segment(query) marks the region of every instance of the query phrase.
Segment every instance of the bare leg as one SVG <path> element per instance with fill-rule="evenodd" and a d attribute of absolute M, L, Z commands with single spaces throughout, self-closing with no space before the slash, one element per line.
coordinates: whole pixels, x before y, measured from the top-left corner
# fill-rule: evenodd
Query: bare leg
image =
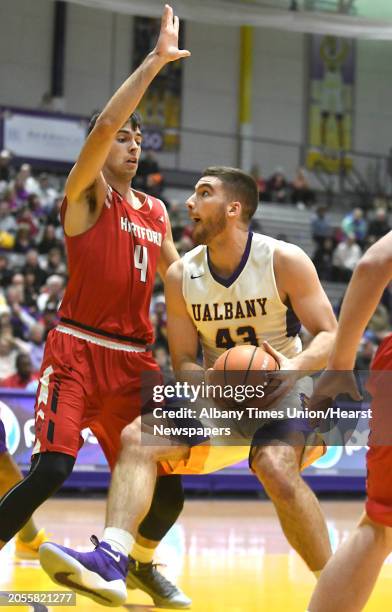
<path fill-rule="evenodd" d="M 256 452 L 252 461 L 252 467 L 274 505 L 280 521 L 284 534 L 291 545 L 298 553 L 313 572 L 317 572 L 323 569 L 332 553 L 325 521 L 317 498 L 301 477 L 299 466 L 303 448 L 280 444 L 259 447 Z"/>
<path fill-rule="evenodd" d="M 9 453 L 6 452 L 0 455 L 0 498 L 8 492 L 12 487 L 23 479 L 21 472 Z M 38 532 L 37 528 L 32 517 L 31 517 L 19 532 L 20 539 L 25 542 L 29 542 L 35 538 Z M 4 547 L 4 543 L 0 541 L 0 548 Z"/>
<path fill-rule="evenodd" d="M 308 608 L 310 612 L 360 612 L 368 601 L 377 579 L 384 561 L 392 549 L 392 528 L 374 522 L 365 514 L 356 529 L 348 541 L 342 545 L 328 563 L 322 573 Z"/>
<path fill-rule="evenodd" d="M 157 465 L 160 460 L 167 459 L 174 460 L 184 458 L 188 455 L 189 449 L 185 446 L 166 446 L 158 447 L 156 440 L 148 444 L 145 438 L 141 441 L 141 429 L 140 418 L 125 428 L 122 433 L 122 448 L 115 468 L 112 477 L 108 500 L 106 518 L 106 527 L 112 527 L 136 533 L 138 527 L 150 508 L 153 496 L 157 475 Z"/>

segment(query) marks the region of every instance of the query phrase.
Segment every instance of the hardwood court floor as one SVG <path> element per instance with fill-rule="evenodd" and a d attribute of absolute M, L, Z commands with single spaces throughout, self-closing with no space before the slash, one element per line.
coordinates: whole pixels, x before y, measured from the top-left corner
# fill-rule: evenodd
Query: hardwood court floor
<path fill-rule="evenodd" d="M 282 535 L 271 504 L 266 501 L 206 501 L 187 501 L 182 518 L 160 546 L 158 560 L 167 564 L 166 575 L 177 582 L 193 600 L 192 612 L 304 612 L 315 580 L 302 562 L 289 547 Z M 37 522 L 47 528 L 55 541 L 84 550 L 91 549 L 88 536 L 94 532 L 100 537 L 104 512 L 104 501 L 100 499 L 59 499 L 47 502 L 37 513 Z M 12 542 L 0 555 L 0 590 L 56 590 L 56 586 L 49 580 L 36 562 L 19 562 L 14 559 Z M 346 538 L 362 510 L 362 501 L 336 502 L 322 503 L 328 523 L 333 546 L 338 545 Z M 385 612 L 392 609 L 392 557 L 386 564 L 366 612 Z M 155 610 L 149 597 L 138 591 L 132 591 L 125 608 L 133 612 Z M 77 595 L 77 610 L 86 611 L 104 609 L 88 599 Z M 52 608 L 52 610 L 74 611 L 75 607 Z M 45 612 L 44 606 L 35 611 Z"/>

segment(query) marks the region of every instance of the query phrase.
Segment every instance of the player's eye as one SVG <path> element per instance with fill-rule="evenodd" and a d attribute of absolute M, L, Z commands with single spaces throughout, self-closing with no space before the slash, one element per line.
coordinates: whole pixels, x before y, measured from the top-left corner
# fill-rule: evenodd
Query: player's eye
<path fill-rule="evenodd" d="M 208 197 L 210 194 L 208 190 L 203 190 L 201 194 L 203 198 L 204 197 Z"/>
<path fill-rule="evenodd" d="M 117 142 L 122 143 L 126 142 L 125 141 L 125 137 L 121 136 L 117 137 Z"/>

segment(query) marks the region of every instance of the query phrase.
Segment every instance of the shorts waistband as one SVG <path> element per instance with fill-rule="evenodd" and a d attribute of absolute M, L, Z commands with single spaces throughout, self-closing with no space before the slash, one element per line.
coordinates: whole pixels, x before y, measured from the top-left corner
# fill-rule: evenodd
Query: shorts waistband
<path fill-rule="evenodd" d="M 75 337 L 112 350 L 119 350 L 127 352 L 133 352 L 142 353 L 151 350 L 151 346 L 147 345 L 143 346 L 137 346 L 130 343 L 113 340 L 102 336 L 96 335 L 60 322 L 54 329 L 55 331 Z"/>

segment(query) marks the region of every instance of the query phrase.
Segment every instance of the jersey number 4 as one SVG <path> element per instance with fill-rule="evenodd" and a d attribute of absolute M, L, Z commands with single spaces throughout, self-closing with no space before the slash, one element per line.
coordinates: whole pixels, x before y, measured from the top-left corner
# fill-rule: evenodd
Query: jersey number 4
<path fill-rule="evenodd" d="M 148 262 L 148 251 L 146 246 L 136 245 L 134 252 L 134 260 L 135 268 L 140 270 L 140 278 L 141 282 L 146 282 Z"/>
<path fill-rule="evenodd" d="M 248 344 L 255 346 L 258 346 L 258 342 L 255 330 L 252 326 L 242 326 L 237 328 L 236 332 L 237 338 L 233 339 L 230 333 L 230 328 L 222 328 L 217 330 L 216 339 L 216 348 L 222 348 L 227 350 L 235 346 L 239 343 Z"/>

